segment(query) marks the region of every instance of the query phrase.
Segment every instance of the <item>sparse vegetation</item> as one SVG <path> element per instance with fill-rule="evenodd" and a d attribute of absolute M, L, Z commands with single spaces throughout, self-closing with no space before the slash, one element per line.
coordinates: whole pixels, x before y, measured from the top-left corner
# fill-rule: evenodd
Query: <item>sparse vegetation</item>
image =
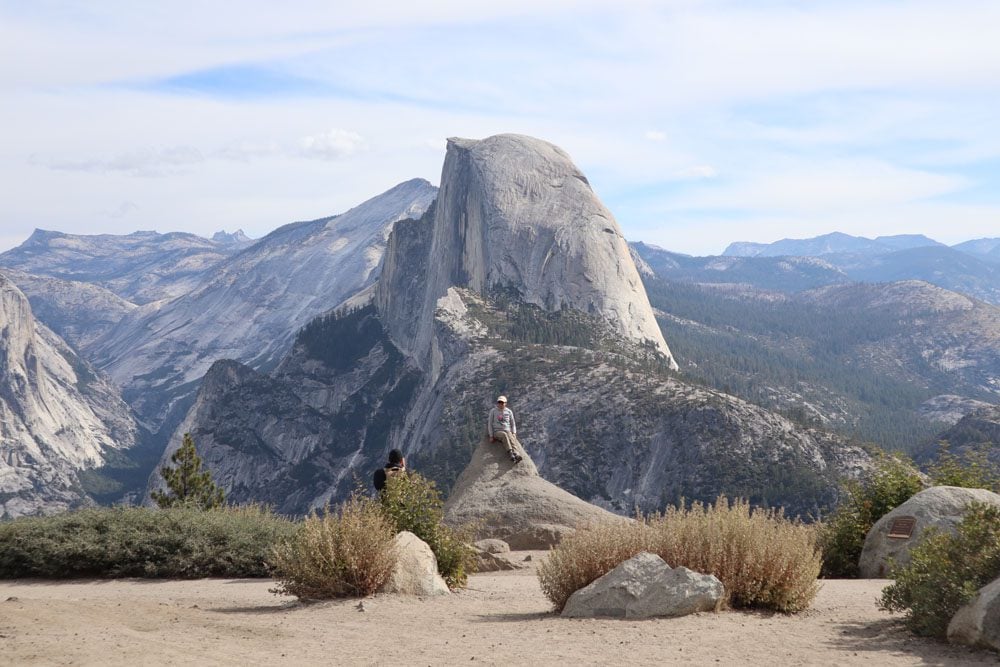
<path fill-rule="evenodd" d="M 389 478 L 379 497 L 380 507 L 395 525 L 395 532 L 409 531 L 428 544 L 435 555 L 439 572 L 451 589 L 465 586 L 469 572 L 474 571 L 474 555 L 466 546 L 471 537 L 462 531 L 457 531 L 443 523 L 443 500 L 434 482 L 416 473 L 406 475 Z"/>
<path fill-rule="evenodd" d="M 189 506 L 160 510 L 140 507 L 121 507 L 88 509 L 46 517 L 27 517 L 0 524 L 0 578 L 151 577 L 193 578 L 210 576 L 227 577 L 270 577 L 269 554 L 274 544 L 294 532 L 295 524 L 258 506 L 203 511 Z"/>
<path fill-rule="evenodd" d="M 950 620 L 958 609 L 972 598 L 979 589 L 1000 576 L 1000 509 L 980 503 L 972 503 L 954 534 L 928 529 L 919 543 L 910 552 L 911 559 L 909 564 L 892 572 L 895 582 L 883 590 L 880 605 L 886 611 L 905 612 L 907 626 L 918 635 L 944 637 Z"/>
<path fill-rule="evenodd" d="M 827 577 L 858 577 L 858 563 L 865 539 L 872 526 L 883 516 L 924 488 L 923 480 L 910 460 L 900 455 L 881 455 L 870 470 L 859 480 L 851 480 L 846 483 L 843 501 L 822 528 L 821 536 L 824 558 L 823 575 Z"/>
<path fill-rule="evenodd" d="M 362 597 L 372 594 L 389 579 L 397 557 L 391 545 L 396 532 L 392 521 L 375 500 L 356 495 L 335 511 L 330 510 L 307 517 L 292 537 L 273 548 L 272 559 L 278 584 L 272 591 L 277 594 L 296 596 L 304 600 L 317 600 L 344 597 Z"/>
<path fill-rule="evenodd" d="M 557 610 L 561 610 L 572 593 L 605 574 L 622 562 L 642 551 L 659 554 L 671 567 L 682 566 L 718 577 L 725 587 L 728 604 L 737 607 L 763 608 L 784 612 L 796 612 L 807 608 L 817 593 L 821 560 L 815 528 L 784 517 L 779 510 L 752 509 L 746 501 L 730 502 L 721 496 L 714 504 L 693 503 L 689 508 L 671 506 L 665 513 L 640 519 L 630 524 L 611 524 L 580 530 L 557 546 L 539 570 L 540 586 Z"/>

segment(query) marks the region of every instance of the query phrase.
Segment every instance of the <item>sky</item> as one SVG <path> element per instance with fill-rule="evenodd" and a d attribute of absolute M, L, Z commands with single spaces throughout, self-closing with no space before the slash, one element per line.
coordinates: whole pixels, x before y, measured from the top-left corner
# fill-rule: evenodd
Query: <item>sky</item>
<path fill-rule="evenodd" d="M 549 1 L 541 0 L 402 2 L 148 0 L 0 1 L 0 250 L 18 245 L 36 228 L 82 234 L 185 231 L 208 235 L 222 229 L 260 236 L 285 223 L 337 214 L 412 177 L 438 184 L 447 136 L 481 138 L 506 131 L 532 135 L 558 144 L 572 156 L 630 239 L 690 254 L 718 254 L 732 241 L 767 242 L 839 231 L 868 237 L 919 232 L 946 243 L 1000 235 L 1000 4 L 994 0 L 802 0 Z"/>

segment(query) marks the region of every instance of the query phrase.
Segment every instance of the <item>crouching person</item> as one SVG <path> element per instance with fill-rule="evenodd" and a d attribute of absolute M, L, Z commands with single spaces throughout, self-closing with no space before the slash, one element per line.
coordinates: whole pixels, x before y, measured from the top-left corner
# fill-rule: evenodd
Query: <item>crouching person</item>
<path fill-rule="evenodd" d="M 401 476 L 406 474 L 406 466 L 405 459 L 399 449 L 394 449 L 389 452 L 387 465 L 375 471 L 373 482 L 375 488 L 377 492 L 381 492 L 385 486 L 388 478 L 392 477 Z"/>
<path fill-rule="evenodd" d="M 517 463 L 521 461 L 523 457 L 518 453 L 518 449 L 523 449 L 516 436 L 516 425 L 513 413 L 510 409 L 506 407 L 507 400 L 506 396 L 498 396 L 496 407 L 491 408 L 488 420 L 488 433 L 491 442 L 499 442 L 505 446 L 512 462 Z"/>

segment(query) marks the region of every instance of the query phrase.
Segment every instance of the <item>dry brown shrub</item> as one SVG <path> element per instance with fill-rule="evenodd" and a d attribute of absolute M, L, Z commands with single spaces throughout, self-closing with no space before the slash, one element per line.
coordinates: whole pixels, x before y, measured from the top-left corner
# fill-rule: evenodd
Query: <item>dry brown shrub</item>
<path fill-rule="evenodd" d="M 671 567 L 683 566 L 698 572 L 716 575 L 725 586 L 728 604 L 737 607 L 765 608 L 785 612 L 795 612 L 807 608 L 817 593 L 821 557 L 815 528 L 785 518 L 779 510 L 751 510 L 749 503 L 720 497 L 715 504 L 694 503 L 689 509 L 669 508 L 666 513 L 649 517 L 630 524 L 606 524 L 578 531 L 554 549 L 538 572 L 542 590 L 553 603 L 557 611 L 561 611 L 570 595 L 642 551 L 659 554 Z"/>
<path fill-rule="evenodd" d="M 322 515 L 313 514 L 307 518 L 293 538 L 274 549 L 273 558 L 278 586 L 271 591 L 277 594 L 293 595 L 305 600 L 316 600 L 342 597 L 363 597 L 374 593 L 389 577 L 396 562 L 396 554 L 393 548 L 395 525 L 381 510 L 377 502 L 369 498 L 357 496 L 347 501 L 334 513 L 327 508 Z"/>
<path fill-rule="evenodd" d="M 577 590 L 588 585 L 620 564 L 645 550 L 647 542 L 646 536 L 647 528 L 643 522 L 615 522 L 602 524 L 579 530 L 564 539 L 549 554 L 538 570 L 540 585 L 544 593 L 553 603 L 557 611 L 561 611 L 569 597 Z"/>
<path fill-rule="evenodd" d="M 672 567 L 683 566 L 696 571 L 715 575 L 725 586 L 728 604 L 735 607 L 765 608 L 785 612 L 798 612 L 808 607 L 820 589 L 818 580 L 822 559 L 816 528 L 785 518 L 780 511 L 772 509 L 752 509 L 747 501 L 739 500 L 731 502 L 720 496 L 714 505 L 695 503 L 688 509 L 669 508 L 664 514 L 647 519 L 649 550 L 659 555 Z"/>

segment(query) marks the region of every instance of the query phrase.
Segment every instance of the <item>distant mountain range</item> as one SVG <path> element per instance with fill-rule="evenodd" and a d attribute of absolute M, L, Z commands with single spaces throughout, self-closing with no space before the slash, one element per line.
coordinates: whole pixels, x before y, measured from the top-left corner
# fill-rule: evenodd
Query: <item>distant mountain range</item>
<path fill-rule="evenodd" d="M 661 278 L 694 282 L 719 283 L 741 283 L 761 288 L 792 292 L 823 286 L 853 282 L 891 282 L 905 280 L 921 280 L 995 304 L 1000 304 L 1000 253 L 1000 239 L 982 239 L 949 247 L 919 235 L 880 237 L 873 240 L 835 233 L 811 239 L 779 241 L 769 245 L 736 243 L 730 245 L 722 256 L 694 257 L 668 251 L 643 243 L 634 244 L 635 251 Z"/>
<path fill-rule="evenodd" d="M 158 481 L 154 467 L 189 430 L 208 464 L 234 501 L 265 501 L 293 515 L 342 497 L 395 445 L 447 490 L 481 436 L 483 412 L 496 393 L 509 394 L 542 475 L 590 501 L 616 509 L 655 508 L 680 497 L 712 500 L 718 492 L 741 495 L 803 513 L 819 512 L 835 498 L 839 477 L 868 465 L 862 442 L 920 452 L 968 413 L 986 414 L 1000 398 L 1000 240 L 979 239 L 949 247 L 917 234 L 867 238 L 838 234 L 766 244 L 733 243 L 722 257 L 694 257 L 624 240 L 618 225 L 563 150 L 539 140 L 503 134 L 483 141 L 450 140 L 440 191 L 421 179 L 410 180 L 339 215 L 287 225 L 254 242 L 239 231 L 205 238 L 189 234 L 74 235 L 38 230 L 22 246 L 0 254 L 4 307 L 0 313 L 0 352 L 20 345 L 0 370 L 0 412 L 18 429 L 3 431 L 0 471 L 16 482 L 0 489 L 8 516 L 143 496 Z M 981 420 L 961 433 L 992 433 Z M 67 410 L 51 412 L 53 395 Z"/>
<path fill-rule="evenodd" d="M 805 256 L 817 257 L 826 255 L 851 254 L 878 255 L 890 253 L 901 250 L 930 247 L 948 247 L 941 243 L 921 234 L 909 234 L 877 237 L 873 239 L 849 235 L 838 231 L 824 235 L 803 239 L 784 239 L 771 243 L 733 242 L 723 251 L 722 256 L 751 257 Z M 956 244 L 953 248 L 957 250 L 996 261 L 1000 261 L 1000 238 L 983 238 Z"/>

